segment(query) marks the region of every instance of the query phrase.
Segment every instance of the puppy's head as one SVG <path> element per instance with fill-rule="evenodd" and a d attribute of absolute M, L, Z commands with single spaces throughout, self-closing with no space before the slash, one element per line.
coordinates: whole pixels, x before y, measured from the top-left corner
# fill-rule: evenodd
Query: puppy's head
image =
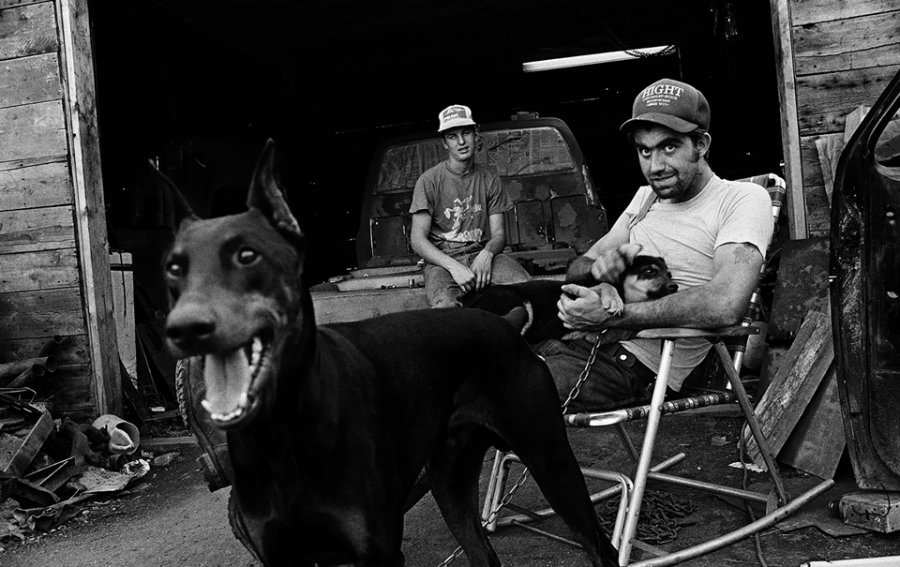
<path fill-rule="evenodd" d="M 625 303 L 644 301 L 659 298 L 677 291 L 679 286 L 674 282 L 663 258 L 649 255 L 637 255 L 623 274 L 621 282 L 622 297 Z"/>

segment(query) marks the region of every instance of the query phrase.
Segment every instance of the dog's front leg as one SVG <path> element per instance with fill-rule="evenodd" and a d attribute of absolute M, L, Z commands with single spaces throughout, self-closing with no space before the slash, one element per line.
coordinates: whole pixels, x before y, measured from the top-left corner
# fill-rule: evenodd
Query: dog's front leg
<path fill-rule="evenodd" d="M 610 284 L 604 282 L 597 285 L 594 289 L 600 297 L 601 304 L 607 311 L 611 315 L 615 317 L 621 316 L 624 309 L 624 303 L 619 293 L 615 287 Z"/>

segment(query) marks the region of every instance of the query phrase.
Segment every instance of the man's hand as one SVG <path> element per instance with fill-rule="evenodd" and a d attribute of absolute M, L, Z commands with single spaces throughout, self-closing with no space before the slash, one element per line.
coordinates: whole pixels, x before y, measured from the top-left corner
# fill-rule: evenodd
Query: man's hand
<path fill-rule="evenodd" d="M 557 304 L 558 312 L 558 317 L 566 328 L 580 330 L 592 330 L 602 327 L 603 323 L 612 316 L 604 305 L 600 295 L 592 289 L 575 284 L 567 284 L 561 287 L 563 292 Z"/>
<path fill-rule="evenodd" d="M 451 276 L 465 294 L 473 290 L 476 284 L 476 276 L 471 269 L 461 263 L 454 261 L 453 265 L 448 270 Z"/>
<path fill-rule="evenodd" d="M 609 251 L 595 259 L 591 268 L 591 275 L 599 282 L 604 282 L 612 284 L 616 284 L 620 279 L 624 272 L 634 259 L 640 252 L 643 247 L 639 244 L 622 244 L 617 248 Z"/>
<path fill-rule="evenodd" d="M 471 265 L 471 270 L 474 275 L 474 290 L 480 291 L 491 283 L 492 273 L 492 269 L 493 253 L 486 249 L 482 249 L 476 256 Z"/>

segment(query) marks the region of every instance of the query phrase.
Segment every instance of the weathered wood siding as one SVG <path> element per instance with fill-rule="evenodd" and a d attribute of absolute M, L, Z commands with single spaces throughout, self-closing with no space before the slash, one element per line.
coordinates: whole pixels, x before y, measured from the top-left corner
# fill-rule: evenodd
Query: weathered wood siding
<path fill-rule="evenodd" d="M 60 411 L 73 415 L 91 415 L 97 410 L 92 381 L 91 363 L 86 332 L 86 317 L 82 294 L 82 274 L 79 268 L 73 183 L 71 172 L 57 14 L 54 2 L 0 0 L 0 263 L 0 362 L 34 356 L 44 344 L 56 336 L 62 339 L 58 371 L 42 379 L 41 389 L 51 393 L 54 406 Z"/>
<path fill-rule="evenodd" d="M 797 114 L 806 222 L 809 237 L 828 235 L 830 228 L 830 204 L 826 192 L 816 144 L 818 137 L 844 135 L 845 116 L 861 105 L 871 105 L 900 68 L 900 4 L 895 0 L 790 0 L 790 15 Z"/>

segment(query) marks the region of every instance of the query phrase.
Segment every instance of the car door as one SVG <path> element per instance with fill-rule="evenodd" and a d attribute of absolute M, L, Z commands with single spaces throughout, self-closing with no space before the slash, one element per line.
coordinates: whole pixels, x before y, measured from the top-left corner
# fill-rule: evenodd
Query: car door
<path fill-rule="evenodd" d="M 900 228 L 897 223 L 900 212 L 900 119 L 895 118 L 900 105 L 900 76 L 899 72 L 871 109 L 842 153 L 836 176 L 832 207 L 831 250 L 831 286 L 835 348 L 842 408 L 854 472 L 860 489 L 900 490 L 900 326 Z"/>

